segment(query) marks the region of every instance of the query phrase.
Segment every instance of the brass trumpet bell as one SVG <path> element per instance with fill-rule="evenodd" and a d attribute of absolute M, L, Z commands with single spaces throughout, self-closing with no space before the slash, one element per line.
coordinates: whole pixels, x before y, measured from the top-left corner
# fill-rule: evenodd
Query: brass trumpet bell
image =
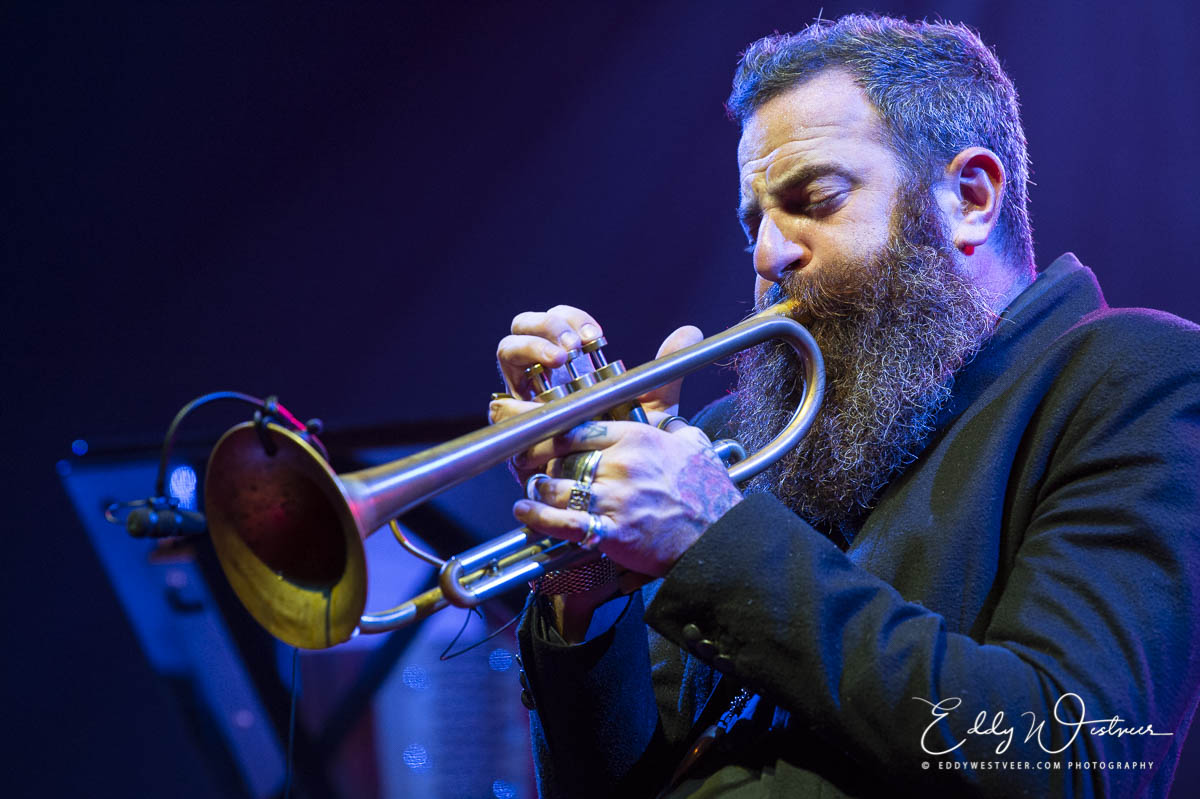
<path fill-rule="evenodd" d="M 205 492 L 207 521 L 216 552 L 235 593 L 252 615 L 277 638 L 301 648 L 325 648 L 350 639 L 365 606 L 367 583 L 366 560 L 355 507 L 348 501 L 343 485 L 321 455 L 297 433 L 272 423 L 266 426 L 275 454 L 268 454 L 253 422 L 247 422 L 231 429 L 219 440 L 208 463 Z"/>

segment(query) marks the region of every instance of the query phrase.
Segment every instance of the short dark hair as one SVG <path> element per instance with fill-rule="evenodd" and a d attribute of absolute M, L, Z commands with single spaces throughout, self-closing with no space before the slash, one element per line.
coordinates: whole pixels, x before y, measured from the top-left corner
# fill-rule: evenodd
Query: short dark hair
<path fill-rule="evenodd" d="M 996 152 L 1008 178 L 997 227 L 1003 251 L 1022 268 L 1034 269 L 1032 234 L 1027 207 L 1029 163 L 1016 90 L 995 56 L 974 31 L 963 25 L 944 22 L 913 22 L 882 16 L 848 15 L 833 21 L 818 21 L 796 34 L 773 34 L 752 43 L 740 58 L 727 108 L 730 117 L 744 126 L 753 113 L 769 100 L 828 68 L 844 68 L 853 76 L 884 121 L 891 144 L 905 167 L 926 186 L 937 176 L 936 172 L 967 146 L 984 146 Z"/>

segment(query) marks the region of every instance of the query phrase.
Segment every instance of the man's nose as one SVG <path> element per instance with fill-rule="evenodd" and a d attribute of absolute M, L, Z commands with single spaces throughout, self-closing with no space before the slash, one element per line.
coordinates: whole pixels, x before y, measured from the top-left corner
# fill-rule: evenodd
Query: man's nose
<path fill-rule="evenodd" d="M 765 214 L 760 224 L 753 255 L 754 267 L 759 276 L 768 281 L 775 283 L 781 282 L 789 271 L 802 268 L 807 264 L 811 257 L 810 251 L 801 244 L 788 238 L 774 222 L 770 214 Z"/>

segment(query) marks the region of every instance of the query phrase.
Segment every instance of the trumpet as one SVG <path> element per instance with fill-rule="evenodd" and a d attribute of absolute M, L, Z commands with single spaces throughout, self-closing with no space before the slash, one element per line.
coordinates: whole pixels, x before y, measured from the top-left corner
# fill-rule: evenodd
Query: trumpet
<path fill-rule="evenodd" d="M 602 555 L 569 542 L 543 537 L 522 527 L 444 561 L 409 545 L 394 522 L 397 516 L 546 439 L 636 400 L 639 396 L 747 348 L 775 338 L 790 345 L 803 362 L 804 394 L 790 420 L 764 448 L 727 468 L 731 480 L 741 484 L 777 461 L 806 434 L 820 406 L 825 383 L 821 353 L 809 332 L 791 317 L 795 308 L 787 301 L 767 308 L 723 332 L 674 353 L 625 371 L 619 361 L 607 365 L 572 393 L 560 392 L 536 409 L 399 460 L 338 476 L 307 439 L 282 425 L 243 423 L 224 433 L 212 452 L 207 466 L 205 510 L 214 547 L 231 587 L 252 616 L 276 638 L 300 648 L 323 649 L 345 641 L 357 633 L 381 633 L 414 623 L 450 605 L 469 608 L 548 572 L 575 568 Z M 439 566 L 439 586 L 385 612 L 365 613 L 367 573 L 363 539 L 389 522 L 405 548 Z"/>

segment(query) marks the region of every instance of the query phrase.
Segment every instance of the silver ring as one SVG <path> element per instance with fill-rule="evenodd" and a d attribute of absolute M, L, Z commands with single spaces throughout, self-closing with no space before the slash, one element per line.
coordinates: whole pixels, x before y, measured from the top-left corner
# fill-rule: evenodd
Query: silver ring
<path fill-rule="evenodd" d="M 530 477 L 526 483 L 525 492 L 528 499 L 532 501 L 541 502 L 537 487 L 539 482 L 543 479 L 551 479 L 549 475 L 544 473 L 536 473 Z"/>
<path fill-rule="evenodd" d="M 566 509 L 586 512 L 590 510 L 592 498 L 590 490 L 581 481 L 575 483 L 571 489 L 569 498 Z"/>
<path fill-rule="evenodd" d="M 578 469 L 579 477 L 571 489 L 567 509 L 586 512 L 591 510 L 592 496 L 590 488 L 594 481 L 602 454 L 600 450 L 591 450 L 583 458 Z"/>
<path fill-rule="evenodd" d="M 605 539 L 601 526 L 601 518 L 596 514 L 588 514 L 589 518 L 587 528 L 584 536 L 579 543 L 579 546 L 587 550 L 592 551 L 596 550 Z"/>
<path fill-rule="evenodd" d="M 586 455 L 581 468 L 578 483 L 584 490 L 590 489 L 591 485 L 594 481 L 602 455 L 601 450 L 592 450 Z"/>
<path fill-rule="evenodd" d="M 665 432 L 669 432 L 669 428 L 674 422 L 678 421 L 685 424 L 689 424 L 688 420 L 682 416 L 674 415 L 675 416 L 670 416 L 664 419 L 657 424 L 657 428 Z"/>

